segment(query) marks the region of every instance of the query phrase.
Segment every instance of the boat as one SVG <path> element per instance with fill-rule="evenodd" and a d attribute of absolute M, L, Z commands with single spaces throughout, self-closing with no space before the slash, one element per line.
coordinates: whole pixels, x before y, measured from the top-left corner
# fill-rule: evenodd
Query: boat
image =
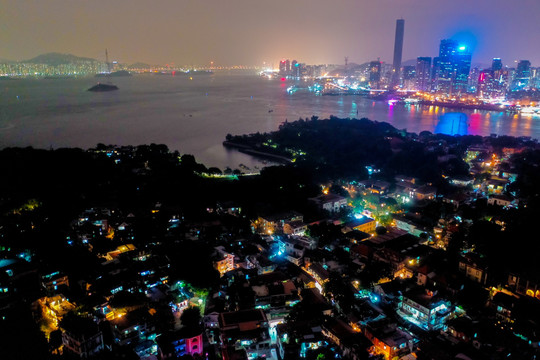
<path fill-rule="evenodd" d="M 104 92 L 117 90 L 119 89 L 116 85 L 110 84 L 105 84 L 99 83 L 94 86 L 88 89 L 88 91 L 99 92 Z"/>
<path fill-rule="evenodd" d="M 115 85 L 109 82 L 108 84 L 101 83 L 99 82 L 94 86 L 88 89 L 88 91 L 97 92 L 106 92 L 118 90 L 120 89 Z M 106 63 L 108 71 L 106 75 L 108 79 L 109 77 L 110 79 L 111 72 L 110 65 L 108 57 L 108 52 L 105 48 Z"/>

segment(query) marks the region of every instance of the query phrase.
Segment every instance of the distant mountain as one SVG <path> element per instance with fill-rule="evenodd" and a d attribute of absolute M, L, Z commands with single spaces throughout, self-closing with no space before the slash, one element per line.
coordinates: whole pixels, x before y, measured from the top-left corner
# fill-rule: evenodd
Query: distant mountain
<path fill-rule="evenodd" d="M 54 66 L 66 64 L 69 64 L 85 62 L 98 62 L 98 60 L 90 58 L 79 57 L 71 54 L 50 53 L 40 55 L 28 60 L 22 61 L 23 63 L 44 64 Z"/>

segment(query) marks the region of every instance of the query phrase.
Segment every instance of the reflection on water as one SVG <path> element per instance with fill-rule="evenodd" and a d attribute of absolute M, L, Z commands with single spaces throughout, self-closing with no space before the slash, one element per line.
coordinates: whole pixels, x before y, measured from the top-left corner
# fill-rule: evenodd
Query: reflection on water
<path fill-rule="evenodd" d="M 468 135 L 468 124 L 467 115 L 463 113 L 447 113 L 441 117 L 435 129 L 435 133 L 440 133 L 450 135 Z"/>
<path fill-rule="evenodd" d="M 397 128 L 418 133 L 424 130 L 443 133 L 489 135 L 493 133 L 540 138 L 540 117 L 498 112 L 462 110 L 457 120 L 455 110 L 435 106 L 392 104 L 372 100 L 357 96 L 319 96 L 299 91 L 290 96 L 285 89 L 295 81 L 267 80 L 254 75 L 217 74 L 196 78 L 191 81 L 183 77 L 140 75 L 116 80 L 121 90 L 113 94 L 105 93 L 97 94 L 86 91 L 96 79 L 25 80 L 0 82 L 0 147 L 15 146 L 32 146 L 40 148 L 76 147 L 89 148 L 99 143 L 124 145 L 129 144 L 164 143 L 171 149 L 193 154 L 208 166 L 237 167 L 240 162 L 249 166 L 250 157 L 237 152 L 226 152 L 221 144 L 227 133 L 236 134 L 275 131 L 282 122 L 317 116 L 322 119 L 333 115 L 344 118 L 367 118 L 378 121 L 387 121 Z"/>

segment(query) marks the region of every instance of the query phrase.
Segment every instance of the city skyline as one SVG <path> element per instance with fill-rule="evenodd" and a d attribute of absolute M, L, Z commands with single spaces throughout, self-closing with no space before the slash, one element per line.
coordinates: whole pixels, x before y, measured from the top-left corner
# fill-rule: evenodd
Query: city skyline
<path fill-rule="evenodd" d="M 167 1 L 152 9 L 144 1 L 133 1 L 128 8 L 120 4 L 99 1 L 87 4 L 56 1 L 46 4 L 8 1 L 0 17 L 2 28 L 0 35 L 0 59 L 25 60 L 46 52 L 72 53 L 76 55 L 101 59 L 105 48 L 109 48 L 111 57 L 125 63 L 140 61 L 149 63 L 204 64 L 212 61 L 217 65 L 277 65 L 281 57 L 295 58 L 307 63 L 342 63 L 345 55 L 351 63 L 366 63 L 378 57 L 386 61 L 392 60 L 395 19 L 404 18 L 407 22 L 403 50 L 403 62 L 423 56 L 433 56 L 441 39 L 453 39 L 466 44 L 474 55 L 473 62 L 489 64 L 492 58 L 502 58 L 507 65 L 526 58 L 534 64 L 540 63 L 540 50 L 528 45 L 531 39 L 540 37 L 540 29 L 535 26 L 534 16 L 540 8 L 540 3 L 534 0 L 521 0 L 519 4 L 481 0 L 472 5 L 464 0 L 438 4 L 435 8 L 431 2 L 424 0 L 393 1 L 385 0 L 376 3 L 345 1 L 331 3 L 320 0 L 310 1 L 301 0 L 290 3 L 278 0 L 271 4 L 253 3 L 239 0 L 225 3 L 214 1 L 196 3 Z"/>

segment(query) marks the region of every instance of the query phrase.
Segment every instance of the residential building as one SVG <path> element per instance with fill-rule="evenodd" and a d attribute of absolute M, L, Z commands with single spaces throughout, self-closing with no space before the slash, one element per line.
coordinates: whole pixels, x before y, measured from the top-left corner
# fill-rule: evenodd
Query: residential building
<path fill-rule="evenodd" d="M 317 204 L 318 207 L 324 210 L 331 212 L 337 212 L 343 207 L 347 205 L 347 198 L 334 194 L 324 194 L 314 198 L 310 198 L 310 200 Z"/>
<path fill-rule="evenodd" d="M 403 300 L 400 304 L 398 310 L 398 314 L 407 321 L 409 321 L 422 328 L 428 330 L 436 330 L 442 328 L 445 322 L 452 313 L 452 306 L 450 302 L 438 296 L 437 292 L 422 288 L 418 288 L 406 292 L 403 296 Z"/>
<path fill-rule="evenodd" d="M 60 324 L 62 331 L 62 342 L 64 346 L 64 351 L 74 354 L 82 358 L 89 358 L 94 356 L 99 353 L 104 349 L 104 345 L 102 333 L 99 329 L 97 324 L 90 318 L 85 318 L 73 315 L 65 317 Z"/>
<path fill-rule="evenodd" d="M 430 91 L 431 87 L 431 57 L 418 57 L 417 60 L 415 74 L 416 72 L 416 89 L 420 91 L 426 91 L 424 92 Z"/>
<path fill-rule="evenodd" d="M 385 359 L 388 360 L 402 357 L 410 353 L 415 349 L 414 342 L 414 338 L 408 333 L 398 328 L 395 323 L 391 323 L 386 320 L 382 320 L 369 323 L 363 328 L 364 335 L 373 343 L 373 352 L 384 355 Z"/>
<path fill-rule="evenodd" d="M 221 344 L 222 348 L 232 347 L 236 350 L 242 349 L 246 351 L 248 359 L 254 359 L 259 357 L 272 358 L 272 350 L 267 317 L 262 309 L 252 309 L 232 312 L 220 313 L 219 322 L 221 334 Z"/>
<path fill-rule="evenodd" d="M 173 359 L 178 359 L 186 355 L 196 356 L 197 355 L 202 355 L 204 346 L 203 345 L 202 329 L 192 329 L 184 327 L 176 331 L 163 334 L 157 338 L 158 348 L 158 352 L 162 360 Z"/>

